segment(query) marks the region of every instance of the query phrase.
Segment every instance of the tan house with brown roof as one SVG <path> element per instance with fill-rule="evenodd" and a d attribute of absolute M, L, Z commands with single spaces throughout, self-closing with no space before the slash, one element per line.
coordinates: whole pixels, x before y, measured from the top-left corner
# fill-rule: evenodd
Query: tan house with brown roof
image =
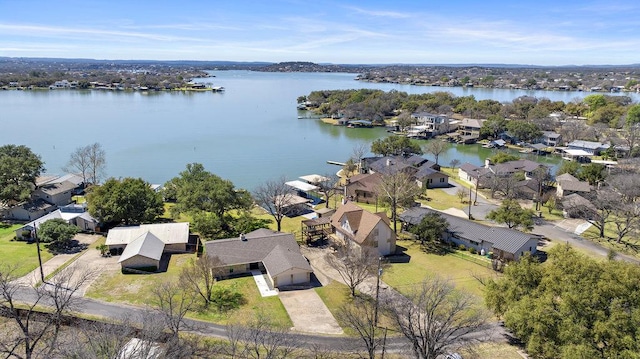
<path fill-rule="evenodd" d="M 347 180 L 346 189 L 346 196 L 356 202 L 371 203 L 375 203 L 377 197 L 376 193 L 381 181 L 381 175 L 378 173 L 367 173 L 353 176 Z"/>
<path fill-rule="evenodd" d="M 375 213 L 371 213 L 361 208 L 352 202 L 348 202 L 338 208 L 331 218 L 330 222 L 337 238 L 343 241 L 349 240 L 361 245 L 369 246 L 377 249 L 380 255 L 389 255 L 395 253 L 396 245 L 396 236 L 390 226 L 390 221 L 385 212 Z"/>
<path fill-rule="evenodd" d="M 556 194 L 557 198 L 562 198 L 567 196 L 571 194 L 580 194 L 589 193 L 591 190 L 591 185 L 585 181 L 581 181 L 567 172 L 557 177 L 556 180 L 557 184 L 556 189 Z"/>

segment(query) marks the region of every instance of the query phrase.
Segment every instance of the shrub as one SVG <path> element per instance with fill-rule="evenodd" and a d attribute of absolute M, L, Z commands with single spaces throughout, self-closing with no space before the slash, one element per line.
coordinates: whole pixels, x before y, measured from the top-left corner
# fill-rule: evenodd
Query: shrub
<path fill-rule="evenodd" d="M 473 247 L 469 247 L 469 252 L 472 254 L 476 254 L 476 249 Z"/>
<path fill-rule="evenodd" d="M 234 288 L 218 286 L 213 287 L 212 299 L 211 301 L 219 312 L 225 312 L 229 310 L 238 308 L 244 301 L 243 295 L 238 291 Z"/>
<path fill-rule="evenodd" d="M 458 247 L 459 250 L 464 251 L 466 250 L 466 246 L 463 244 L 459 244 Z"/>

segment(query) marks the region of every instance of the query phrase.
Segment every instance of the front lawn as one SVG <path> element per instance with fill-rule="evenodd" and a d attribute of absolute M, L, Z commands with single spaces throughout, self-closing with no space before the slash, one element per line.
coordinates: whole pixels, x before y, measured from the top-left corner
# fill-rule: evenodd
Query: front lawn
<path fill-rule="evenodd" d="M 471 293 L 479 297 L 483 296 L 482 284 L 474 276 L 488 277 L 497 275 L 494 271 L 483 265 L 467 260 L 462 256 L 447 254 L 425 253 L 417 242 L 406 240 L 397 240 L 398 249 L 403 249 L 403 253 L 408 262 L 404 263 L 391 263 L 390 268 L 383 272 L 382 280 L 395 289 L 402 293 L 407 293 L 419 286 L 424 279 L 430 275 L 436 275 L 450 280 L 459 290 Z M 469 256 L 476 256 L 481 260 L 480 256 L 469 254 Z"/>
<path fill-rule="evenodd" d="M 123 274 L 119 271 L 106 272 L 92 284 L 86 294 L 89 297 L 110 302 L 117 302 L 138 305 L 151 305 L 154 301 L 152 290 L 164 281 L 178 280 L 181 270 L 196 255 L 190 254 L 172 255 L 167 272 L 161 273 L 139 274 Z M 240 308 L 221 314 L 212 309 L 204 311 L 193 311 L 187 315 L 191 318 L 215 322 L 221 324 L 225 324 L 238 318 L 253 318 L 260 312 L 268 313 L 273 320 L 288 326 L 292 324 L 284 307 L 277 296 L 262 298 L 251 276 L 238 278 L 222 280 L 216 285 L 233 287 L 243 294 L 245 302 Z"/>
<path fill-rule="evenodd" d="M 24 276 L 39 266 L 36 244 L 23 241 L 15 241 L 15 230 L 23 226 L 19 224 L 11 225 L 0 223 L 0 265 L 11 268 L 15 268 L 14 275 L 19 276 Z M 53 257 L 53 256 L 43 245 L 40 245 L 42 261 L 45 262 Z"/>

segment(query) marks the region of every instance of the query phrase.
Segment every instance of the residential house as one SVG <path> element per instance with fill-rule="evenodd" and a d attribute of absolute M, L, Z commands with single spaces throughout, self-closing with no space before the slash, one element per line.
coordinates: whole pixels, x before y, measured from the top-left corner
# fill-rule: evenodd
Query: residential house
<path fill-rule="evenodd" d="M 485 162 L 485 168 L 492 172 L 494 174 L 501 176 L 510 176 L 515 174 L 522 173 L 526 179 L 531 179 L 535 177 L 535 171 L 539 169 L 543 169 L 548 173 L 550 170 L 548 166 L 529 160 L 523 159 L 514 161 L 510 161 L 497 164 L 491 164 L 488 158 Z"/>
<path fill-rule="evenodd" d="M 63 206 L 72 202 L 71 198 L 74 194 L 73 190 L 77 189 L 77 185 L 69 181 L 47 183 L 37 187 L 32 196 L 36 199 L 41 199 L 57 206 Z"/>
<path fill-rule="evenodd" d="M 478 138 L 480 137 L 480 130 L 486 120 L 482 119 L 475 119 L 465 118 L 459 123 L 457 131 L 458 135 L 463 137 L 468 136 Z"/>
<path fill-rule="evenodd" d="M 16 237 L 19 239 L 27 239 L 32 236 L 34 229 L 37 231 L 41 224 L 49 220 L 58 218 L 64 220 L 68 223 L 72 224 L 82 231 L 87 231 L 94 232 L 98 227 L 98 221 L 88 213 L 86 205 L 82 205 L 70 204 L 70 205 L 61 207 L 53 212 L 47 214 L 39 218 L 24 225 L 16 230 Z"/>
<path fill-rule="evenodd" d="M 420 168 L 414 175 L 416 179 L 417 184 L 423 189 L 432 188 L 445 188 L 449 186 L 448 175 L 442 172 L 441 172 L 429 167 L 425 166 Z"/>
<path fill-rule="evenodd" d="M 356 175 L 347 179 L 345 187 L 346 197 L 354 201 L 358 202 L 369 203 L 367 204 L 375 203 L 377 199 L 377 192 L 382 180 L 380 173 L 365 173 L 363 174 Z"/>
<path fill-rule="evenodd" d="M 450 242 L 460 245 L 461 244 L 468 248 L 473 248 L 479 253 L 493 253 L 494 258 L 501 258 L 507 260 L 517 260 L 527 252 L 532 254 L 536 253 L 539 236 L 522 232 L 512 229 L 501 227 L 493 227 L 423 207 L 415 207 L 407 210 L 400 214 L 399 219 L 407 226 L 416 225 L 421 222 L 424 216 L 430 213 L 436 213 L 443 217 L 448 223 L 448 229 L 443 235 L 443 241 Z"/>
<path fill-rule="evenodd" d="M 443 115 L 437 115 L 426 112 L 417 112 L 410 115 L 416 121 L 418 125 L 413 127 L 420 128 L 421 137 L 430 138 L 442 134 L 450 132 L 449 118 Z"/>
<path fill-rule="evenodd" d="M 225 276 L 241 275 L 253 271 L 262 270 L 266 271 L 267 277 L 272 287 L 281 289 L 288 286 L 307 285 L 310 281 L 310 276 L 313 271 L 308 262 L 301 253 L 293 234 L 278 232 L 267 229 L 259 229 L 235 238 L 220 239 L 206 242 L 205 247 L 206 255 L 216 257 L 225 265 Z"/>
<path fill-rule="evenodd" d="M 352 202 L 347 202 L 336 210 L 332 216 L 330 222 L 336 236 L 339 240 L 346 241 L 351 241 L 361 246 L 368 246 L 377 249 L 380 255 L 389 255 L 395 253 L 396 245 L 396 236 L 390 226 L 390 221 L 385 212 L 377 213 L 372 213 L 364 210 Z"/>
<path fill-rule="evenodd" d="M 591 185 L 585 181 L 581 181 L 567 172 L 557 177 L 556 180 L 557 184 L 556 189 L 556 194 L 557 198 L 562 198 L 571 194 L 575 193 L 580 194 L 589 193 L 591 190 Z"/>
<path fill-rule="evenodd" d="M 540 143 L 541 143 L 549 147 L 554 147 L 558 146 L 562 144 L 562 135 L 552 131 L 543 131 L 542 134 L 541 138 L 539 139 Z"/>
<path fill-rule="evenodd" d="M 477 183 L 480 176 L 487 171 L 485 168 L 474 165 L 470 163 L 465 163 L 460 165 L 458 169 L 458 177 L 462 180 L 471 183 Z"/>
<path fill-rule="evenodd" d="M 36 199 L 36 200 L 23 203 L 9 208 L 6 213 L 7 218 L 15 220 L 24 221 L 30 221 L 41 217 L 56 210 L 57 206 L 53 205 L 42 199 Z"/>
<path fill-rule="evenodd" d="M 111 252 L 121 253 L 119 262 L 123 268 L 148 268 L 152 267 L 159 268 L 159 264 L 162 254 L 167 253 L 182 253 L 187 252 L 189 241 L 189 223 L 185 222 L 179 223 L 169 223 L 145 224 L 137 226 L 123 227 L 117 227 L 109 230 L 105 243 Z"/>

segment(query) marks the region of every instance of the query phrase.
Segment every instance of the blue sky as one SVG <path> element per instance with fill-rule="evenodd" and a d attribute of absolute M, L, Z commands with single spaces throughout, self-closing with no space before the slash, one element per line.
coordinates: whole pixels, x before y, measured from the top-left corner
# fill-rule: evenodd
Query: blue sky
<path fill-rule="evenodd" d="M 640 1 L 546 1 L 444 1 L 368 1 L 364 0 L 324 1 L 271 0 L 257 1 L 228 0 L 224 1 L 106 0 L 102 1 L 0 0 L 0 56 L 114 59 L 263 61 L 303 61 L 358 64 L 404 63 L 437 64 L 499 63 L 546 65 L 623 64 L 640 63 Z"/>

